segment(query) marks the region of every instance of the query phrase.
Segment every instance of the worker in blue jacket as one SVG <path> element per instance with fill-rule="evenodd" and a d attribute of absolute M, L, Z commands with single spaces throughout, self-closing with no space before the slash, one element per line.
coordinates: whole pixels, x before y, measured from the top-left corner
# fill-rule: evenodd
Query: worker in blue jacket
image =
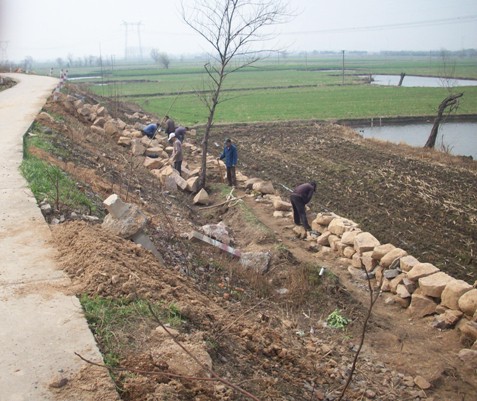
<path fill-rule="evenodd" d="M 147 136 L 147 137 L 152 139 L 154 138 L 159 127 L 159 123 L 151 123 L 143 128 L 141 131 L 142 134 Z"/>
<path fill-rule="evenodd" d="M 226 138 L 224 148 L 222 155 L 218 159 L 222 160 L 225 159 L 225 162 L 227 173 L 228 186 L 236 186 L 236 173 L 235 169 L 237 164 L 238 159 L 238 155 L 236 146 L 232 143 L 231 139 Z"/>

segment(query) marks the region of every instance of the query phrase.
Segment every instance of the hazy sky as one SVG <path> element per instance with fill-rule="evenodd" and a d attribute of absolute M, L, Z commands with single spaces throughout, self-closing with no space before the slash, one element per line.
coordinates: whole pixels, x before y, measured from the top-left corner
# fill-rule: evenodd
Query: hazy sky
<path fill-rule="evenodd" d="M 183 22 L 180 16 L 180 0 L 0 0 L 0 58 L 19 61 L 30 55 L 35 60 L 52 60 L 72 54 L 75 58 L 90 55 L 99 56 L 100 52 L 105 56 L 125 57 L 126 29 L 124 23 L 128 23 L 128 47 L 139 47 L 139 35 L 144 55 L 148 58 L 151 47 L 175 55 L 208 51 L 206 43 Z M 392 50 L 458 50 L 464 48 L 477 48 L 477 0 L 288 0 L 289 6 L 299 14 L 290 22 L 276 28 L 278 35 L 275 45 L 290 51 L 303 50 L 362 50 L 369 51 Z"/>

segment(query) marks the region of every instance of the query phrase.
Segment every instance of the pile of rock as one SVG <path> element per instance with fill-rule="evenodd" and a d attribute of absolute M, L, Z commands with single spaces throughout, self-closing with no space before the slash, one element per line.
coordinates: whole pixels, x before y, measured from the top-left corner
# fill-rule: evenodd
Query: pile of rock
<path fill-rule="evenodd" d="M 308 240 L 317 242 L 321 254 L 334 252 L 350 261 L 348 271 L 354 276 L 367 277 L 361 274 L 364 268 L 370 277 L 375 279 L 375 285 L 383 292 L 388 292 L 392 294 L 385 303 L 396 303 L 407 309 L 412 317 L 419 318 L 431 315 L 435 315 L 434 327 L 441 329 L 457 327 L 466 339 L 473 342 L 472 350 L 477 358 L 477 289 L 462 280 L 458 280 L 441 271 L 435 266 L 429 263 L 421 263 L 415 256 L 408 255 L 406 251 L 391 244 L 381 244 L 372 234 L 362 231 L 355 222 L 330 213 L 319 213 L 312 223 L 312 229 L 318 231 L 321 235 L 315 239 L 309 235 Z"/>
<path fill-rule="evenodd" d="M 118 118 L 111 117 L 107 109 L 99 104 L 90 104 L 84 99 L 69 95 L 60 94 L 58 99 L 70 113 L 75 114 L 83 120 L 91 123 L 90 131 L 98 135 L 105 135 L 114 138 L 119 145 L 130 148 L 131 154 L 137 157 L 144 157 L 143 165 L 154 175 L 158 177 L 166 190 L 171 192 L 179 189 L 196 194 L 193 201 L 194 204 L 208 205 L 210 201 L 208 194 L 204 189 L 199 191 L 199 176 L 202 150 L 187 140 L 183 143 L 184 159 L 180 176 L 176 170 L 172 168 L 170 158 L 173 150 L 164 135 L 159 135 L 152 139 L 142 135 L 141 130 L 152 119 L 148 116 L 137 112 L 131 115 L 127 114 L 124 116 L 131 121 L 135 121 L 134 124 L 129 124 Z M 237 171 L 237 181 L 256 193 L 262 195 L 275 195 L 275 190 L 271 182 L 256 178 L 250 179 Z M 225 165 L 222 161 L 218 161 L 210 154 L 206 160 L 208 171 L 222 175 L 225 182 Z M 187 134 L 186 138 L 196 136 L 196 131 L 192 129 Z"/>

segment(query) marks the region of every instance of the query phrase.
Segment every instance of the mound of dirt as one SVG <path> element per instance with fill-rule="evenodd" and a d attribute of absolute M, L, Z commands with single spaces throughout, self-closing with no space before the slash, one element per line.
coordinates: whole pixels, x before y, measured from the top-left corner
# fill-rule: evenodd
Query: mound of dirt
<path fill-rule="evenodd" d="M 78 221 L 71 221 L 53 227 L 53 235 L 59 252 L 58 256 L 59 264 L 72 280 L 71 291 L 76 294 L 96 295 L 107 298 L 144 299 L 151 301 L 162 301 L 166 303 L 175 303 L 185 311 L 196 316 L 205 316 L 208 312 L 220 313 L 218 308 L 214 308 L 209 299 L 194 289 L 188 278 L 162 265 L 151 253 L 135 243 L 113 235 L 102 229 L 100 225 L 94 225 Z"/>

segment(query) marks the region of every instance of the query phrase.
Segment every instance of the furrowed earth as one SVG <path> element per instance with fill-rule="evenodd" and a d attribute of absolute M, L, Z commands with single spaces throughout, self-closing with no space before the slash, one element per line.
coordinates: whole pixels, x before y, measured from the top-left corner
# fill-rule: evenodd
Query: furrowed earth
<path fill-rule="evenodd" d="M 32 153 L 64 169 L 97 206 L 101 217 L 105 213 L 101 202 L 114 192 L 126 202 L 138 204 L 150 219 L 146 230 L 163 258 L 162 262 L 137 244 L 109 234 L 98 223 L 76 220 L 66 206 L 60 211 L 66 221 L 51 226 L 59 254 L 59 264 L 71 278 L 71 294 L 137 306 L 138 312 L 114 325 L 109 339 L 98 328 L 104 321 L 89 322 L 104 355 L 114 352 L 115 358 L 111 372 L 123 401 L 175 400 L 251 400 L 250 394 L 261 400 L 338 400 L 347 379 L 360 341 L 370 298 L 367 281 L 348 273 L 348 263 L 333 255 L 323 257 L 305 241 L 296 238 L 291 219 L 275 219 L 271 205 L 238 187 L 233 194 L 243 200 L 209 208 L 192 206 L 192 195 L 182 192 L 166 193 L 157 178 L 142 166 L 143 158 L 131 156 L 129 149 L 119 146 L 116 139 L 91 132 L 87 123 L 66 110 L 60 102 L 49 101 L 44 108 L 56 121 L 38 121 L 60 152 L 33 148 Z M 264 124 L 216 126 L 208 149 L 215 157 L 220 153 L 225 136 L 233 139 L 239 149 L 239 169 L 244 175 L 271 180 L 286 201 L 288 188 L 309 180 L 317 181 L 317 191 L 310 205 L 310 216 L 326 209 L 357 222 L 362 229 L 370 232 L 383 243 L 391 242 L 410 254 L 472 284 L 477 278 L 477 162 L 432 151 L 364 139 L 348 128 L 314 121 Z M 477 392 L 477 373 L 461 362 L 456 353 L 466 345 L 457 330 L 438 330 L 432 327 L 433 316 L 415 320 L 397 304 L 386 304 L 384 293 L 374 306 L 364 342 L 345 400 L 471 400 Z M 244 269 L 236 259 L 209 245 L 188 240 L 184 234 L 203 225 L 222 221 L 230 228 L 234 248 L 271 251 L 270 269 L 263 274 Z M 162 326 L 172 311 L 181 322 L 171 328 L 178 341 L 223 380 L 210 380 L 212 373 L 179 350 L 171 356 L 175 343 Z M 223 202 L 230 191 L 222 182 L 222 170 L 210 168 L 207 186 L 215 206 Z M 336 309 L 351 322 L 344 329 L 326 326 L 327 316 Z M 111 114 L 124 120 L 138 108 L 126 105 L 109 105 L 103 100 Z M 93 379 L 84 374 L 57 391 L 59 398 Z M 70 85 L 68 91 L 91 102 L 100 101 Z M 161 318 L 140 310 L 141 302 L 152 306 Z M 185 141 L 201 145 L 192 137 Z M 430 387 L 420 384 L 423 377 Z M 327 273 L 318 275 L 322 266 Z"/>

